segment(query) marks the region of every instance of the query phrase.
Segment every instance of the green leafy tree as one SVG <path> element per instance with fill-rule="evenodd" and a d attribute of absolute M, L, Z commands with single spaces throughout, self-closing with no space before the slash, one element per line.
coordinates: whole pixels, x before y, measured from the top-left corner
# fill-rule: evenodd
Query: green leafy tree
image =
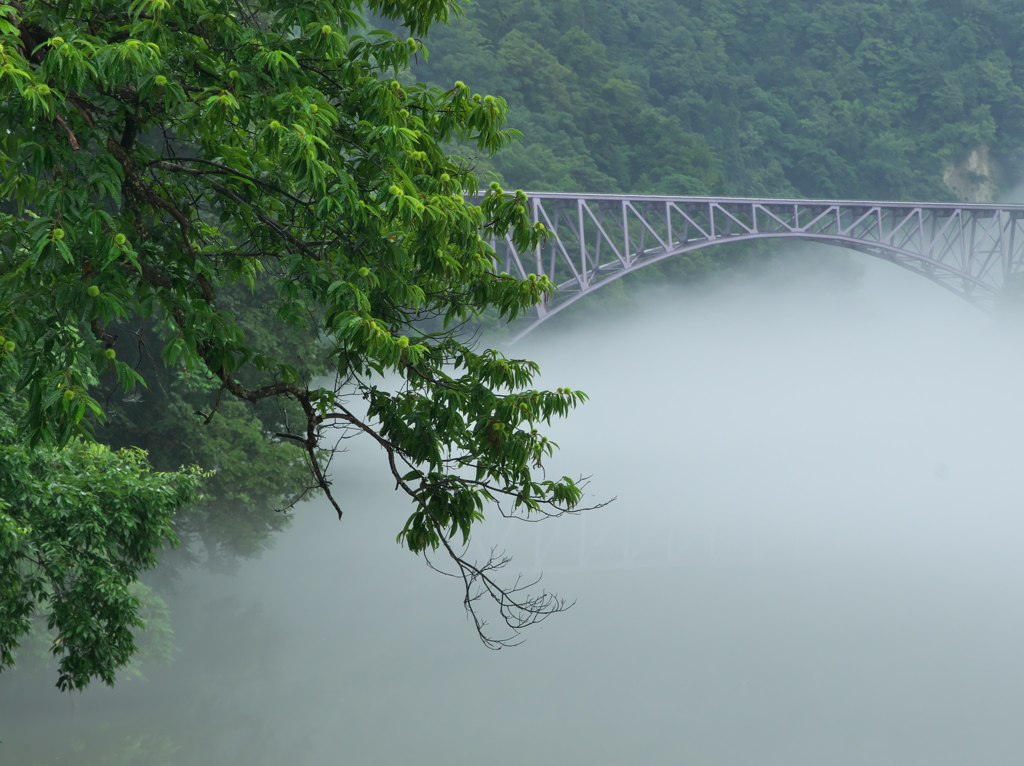
<path fill-rule="evenodd" d="M 360 434 L 381 446 L 397 488 L 408 495 L 413 511 L 397 537 L 414 553 L 446 552 L 482 638 L 493 647 L 515 640 L 518 630 L 565 606 L 549 593 L 529 594 L 494 579 L 501 556 L 478 564 L 464 557 L 462 545 L 491 502 L 508 514 L 556 514 L 578 509 L 582 488 L 570 478 L 547 479 L 542 465 L 555 446 L 537 429 L 585 400 L 581 392 L 532 390 L 537 366 L 467 344 L 460 327 L 485 311 L 511 319 L 552 291 L 546 278 L 518 280 L 496 272 L 488 237 L 510 235 L 520 248 L 531 248 L 545 232 L 529 221 L 523 193 L 506 194 L 495 184 L 481 193 L 470 163 L 444 150 L 457 141 L 488 155 L 510 142 L 503 99 L 473 94 L 461 81 L 441 90 L 397 81 L 413 54 L 426 54 L 417 38 L 455 9 L 448 0 L 307 0 L 281 2 L 64 0 L 57 4 L 25 0 L 0 7 L 0 200 L 0 330 L 10 347 L 3 357 L 27 406 L 17 422 L 18 437 L 32 449 L 64 449 L 105 413 L 92 380 L 115 380 L 129 396 L 154 382 L 118 354 L 118 337 L 131 325 L 133 339 L 206 399 L 202 419 L 212 425 L 233 400 L 257 409 L 264 438 L 297 446 L 315 485 L 341 514 L 344 498 L 333 491 L 327 468 L 337 439 Z M 326 385 L 253 327 L 268 319 L 316 339 Z M 414 38 L 367 30 L 360 15 L 364 11 L 399 21 Z M 480 606 L 489 599 L 512 632 L 488 633 Z M 239 287 L 266 298 L 237 301 Z"/>
<path fill-rule="evenodd" d="M 0 410 L 0 671 L 13 665 L 17 646 L 41 623 L 46 628 L 47 652 L 58 658 L 60 689 L 83 689 L 94 676 L 112 685 L 115 671 L 131 661 L 137 650 L 134 630 L 145 627 L 144 617 L 159 623 L 150 643 L 154 660 L 168 654 L 166 619 L 160 619 L 159 601 L 137 580 L 140 572 L 156 564 L 156 553 L 167 543 L 176 542 L 169 521 L 176 510 L 194 500 L 199 477 L 192 472 L 168 474 L 151 471 L 141 450 L 110 451 L 106 446 L 73 438 L 61 448 L 40 445 L 30 450 L 16 438 L 13 420 Z"/>
<path fill-rule="evenodd" d="M 176 515 L 173 524 L 182 545 L 162 557 L 159 576 L 174 576 L 182 565 L 199 564 L 219 570 L 235 568 L 240 557 L 257 556 L 294 517 L 281 511 L 314 491 L 302 448 L 294 441 L 274 438 L 288 418 L 301 421 L 302 414 L 297 405 L 268 400 L 255 405 L 229 397 L 221 401 L 213 418 L 208 417 L 219 384 L 204 375 L 184 373 L 160 359 L 159 349 L 146 342 L 146 322 L 121 323 L 114 347 L 117 357 L 126 360 L 148 382 L 148 387 L 138 386 L 130 393 L 106 391 L 106 421 L 95 431 L 99 440 L 114 447 L 138 446 L 145 449 L 154 468 L 170 471 L 193 463 L 207 471 L 201 501 Z M 313 334 L 274 322 L 274 311 L 265 310 L 277 298 L 272 285 L 265 282 L 252 293 L 244 283 L 222 290 L 219 300 L 221 307 L 233 307 L 245 332 L 259 344 L 309 378 L 326 373 L 317 339 Z"/>

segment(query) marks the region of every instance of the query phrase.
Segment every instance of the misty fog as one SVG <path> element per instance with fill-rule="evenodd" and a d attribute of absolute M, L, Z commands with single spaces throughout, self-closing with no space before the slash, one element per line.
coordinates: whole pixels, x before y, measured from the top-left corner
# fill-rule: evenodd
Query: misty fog
<path fill-rule="evenodd" d="M 346 511 L 342 522 L 319 500 L 297 508 L 295 523 L 261 559 L 243 563 L 235 576 L 188 571 L 170 601 L 179 653 L 173 665 L 71 698 L 52 689 L 52 671 L 0 679 L 0 763 L 287 764 L 357 764 L 722 764 L 797 765 L 1018 763 L 1024 748 L 1024 622 L 1022 534 L 1024 411 L 1024 335 L 923 279 L 882 261 L 826 250 L 802 251 L 780 270 L 692 290 L 650 289 L 629 309 L 546 328 L 506 351 L 541 362 L 544 387 L 570 386 L 590 393 L 592 401 L 550 430 L 561 449 L 545 468 L 554 475 L 593 475 L 587 494 L 594 503 L 617 497 L 604 509 L 533 525 L 488 521 L 475 546 L 501 545 L 515 558 L 508 574 L 545 572 L 543 585 L 577 604 L 526 633 L 524 645 L 495 653 L 482 648 L 463 612 L 458 583 L 436 575 L 394 541 L 409 509 L 390 484 L 382 456 L 371 443 L 356 444 L 335 463 L 335 484 Z M 816 259 L 853 259 L 863 274 L 853 282 L 812 266 Z"/>

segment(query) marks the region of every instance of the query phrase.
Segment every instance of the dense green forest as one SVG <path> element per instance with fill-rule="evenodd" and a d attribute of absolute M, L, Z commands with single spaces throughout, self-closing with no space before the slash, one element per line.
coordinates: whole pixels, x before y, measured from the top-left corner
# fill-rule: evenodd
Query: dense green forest
<path fill-rule="evenodd" d="M 523 141 L 484 165 L 512 186 L 541 190 L 841 198 L 941 200 L 963 196 L 942 180 L 947 169 L 980 150 L 983 163 L 965 168 L 966 182 L 1010 185 L 1020 170 L 1024 137 L 1024 6 L 1011 0 L 568 0 L 554 3 L 537 0 L 480 1 L 466 6 L 465 16 L 432 31 L 427 41 L 430 57 L 415 70 L 418 77 L 445 88 L 460 79 L 474 89 L 506 97 L 511 107 L 510 124 L 524 133 Z"/>

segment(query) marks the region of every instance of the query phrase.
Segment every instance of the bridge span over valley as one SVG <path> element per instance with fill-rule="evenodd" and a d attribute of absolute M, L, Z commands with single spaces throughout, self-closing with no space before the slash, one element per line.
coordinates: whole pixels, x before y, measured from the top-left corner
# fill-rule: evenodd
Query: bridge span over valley
<path fill-rule="evenodd" d="M 524 321 L 519 338 L 576 301 L 624 275 L 670 257 L 724 242 L 763 239 L 807 240 L 856 250 L 897 264 L 939 284 L 982 308 L 990 307 L 1002 289 L 1021 272 L 1024 261 L 1024 205 L 769 199 L 562 193 L 529 193 L 531 218 L 544 224 L 555 235 L 534 251 L 519 252 L 508 239 L 494 243 L 502 270 L 513 275 L 544 274 L 558 286 L 558 292 Z"/>

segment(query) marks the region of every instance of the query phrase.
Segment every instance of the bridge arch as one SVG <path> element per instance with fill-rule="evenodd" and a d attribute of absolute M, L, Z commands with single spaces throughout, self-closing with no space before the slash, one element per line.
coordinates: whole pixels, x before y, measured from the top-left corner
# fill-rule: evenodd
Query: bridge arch
<path fill-rule="evenodd" d="M 1024 267 L 1024 205 L 794 200 L 627 195 L 583 195 L 552 193 L 530 193 L 532 220 L 543 223 L 554 235 L 536 251 L 518 252 L 508 239 L 494 243 L 501 269 L 518 277 L 543 273 L 560 288 L 555 296 L 522 321 L 516 340 L 580 299 L 627 274 L 663 260 L 725 242 L 764 239 L 804 240 L 856 250 L 891 262 L 927 278 L 982 308 L 989 308 L 1008 279 Z"/>

